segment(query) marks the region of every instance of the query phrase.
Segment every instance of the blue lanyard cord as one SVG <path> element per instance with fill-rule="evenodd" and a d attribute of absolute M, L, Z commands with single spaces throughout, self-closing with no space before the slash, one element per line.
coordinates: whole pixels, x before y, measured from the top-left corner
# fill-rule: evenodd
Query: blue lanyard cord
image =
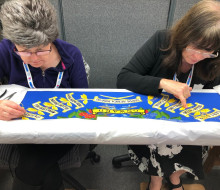
<path fill-rule="evenodd" d="M 56 85 L 54 88 L 59 88 L 60 85 L 62 80 L 63 74 L 63 72 L 59 72 L 58 75 Z"/>
<path fill-rule="evenodd" d="M 191 70 L 188 76 L 186 83 L 189 87 L 191 83 L 194 70 L 194 65 L 193 65 Z M 173 79 L 174 81 L 178 81 L 177 76 L 177 75 L 175 72 Z"/>
<path fill-rule="evenodd" d="M 36 87 L 34 86 L 32 77 L 28 64 L 25 64 L 23 61 L 23 64 L 26 75 L 29 87 L 33 89 L 34 88 Z M 59 72 L 58 75 L 55 87 L 53 88 L 59 88 L 60 85 L 62 80 L 63 74 L 63 72 Z"/>
<path fill-rule="evenodd" d="M 27 63 L 26 65 L 23 61 L 23 64 L 25 71 L 28 83 L 29 87 L 31 88 L 35 88 L 34 84 L 33 83 L 32 76 L 30 70 Z"/>

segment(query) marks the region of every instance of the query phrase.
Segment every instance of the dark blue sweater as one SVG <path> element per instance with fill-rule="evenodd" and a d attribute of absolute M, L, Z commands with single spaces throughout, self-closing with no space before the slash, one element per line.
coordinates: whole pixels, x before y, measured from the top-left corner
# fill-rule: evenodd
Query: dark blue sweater
<path fill-rule="evenodd" d="M 29 66 L 33 80 L 33 82 L 36 88 L 54 88 L 55 86 L 58 74 L 60 71 L 64 71 L 63 78 L 61 83 L 60 88 L 88 88 L 88 84 L 86 74 L 82 57 L 81 53 L 78 48 L 62 40 L 58 39 L 53 42 L 56 47 L 61 57 L 61 59 L 65 66 L 65 70 L 60 62 L 56 68 L 49 68 L 45 70 L 44 75 L 42 74 L 42 70 L 39 68 L 35 68 L 30 65 Z M 22 59 L 14 52 L 15 45 L 9 40 L 3 39 L 0 44 L 0 78 L 7 77 L 9 84 L 16 84 L 24 86 L 29 88 L 27 81 Z"/>

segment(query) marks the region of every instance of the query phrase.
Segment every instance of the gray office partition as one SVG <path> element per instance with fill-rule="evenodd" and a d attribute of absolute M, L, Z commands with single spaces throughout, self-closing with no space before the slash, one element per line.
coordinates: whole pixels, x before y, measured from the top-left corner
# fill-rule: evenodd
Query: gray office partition
<path fill-rule="evenodd" d="M 117 75 L 122 67 L 126 64 L 141 45 L 157 30 L 166 28 L 170 0 L 136 0 L 138 1 L 130 0 L 62 0 L 65 32 L 66 41 L 67 41 L 77 46 L 81 51 L 86 60 L 89 64 L 91 68 L 90 87 L 93 88 L 115 88 Z"/>
<path fill-rule="evenodd" d="M 59 38 L 61 39 L 65 39 L 64 29 L 63 24 L 64 23 L 62 9 L 63 5 L 62 7 L 62 0 L 49 0 L 54 7 L 55 7 L 57 14 L 58 21 L 59 33 Z"/>
<path fill-rule="evenodd" d="M 174 23 L 183 16 L 184 16 L 185 13 L 195 4 L 201 0 L 176 0 L 176 5 L 174 13 L 173 23 Z"/>
<path fill-rule="evenodd" d="M 193 5 L 202 0 L 173 0 L 176 1 L 176 6 L 174 16 L 174 22 L 181 18 Z M 219 1 L 220 1 L 220 0 L 216 0 Z"/>

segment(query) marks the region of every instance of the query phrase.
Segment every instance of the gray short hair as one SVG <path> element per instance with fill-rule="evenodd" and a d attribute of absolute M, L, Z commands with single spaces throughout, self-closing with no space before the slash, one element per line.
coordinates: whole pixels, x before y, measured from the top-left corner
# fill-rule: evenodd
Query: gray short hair
<path fill-rule="evenodd" d="M 58 27 L 57 22 L 56 11 L 52 4 L 46 0 L 11 0 L 6 2 L 1 6 L 0 16 L 2 23 L 3 29 L 2 34 L 3 32 L 3 37 L 8 39 L 14 43 L 25 47 L 30 48 L 42 45 L 46 45 L 54 41 L 58 36 Z"/>

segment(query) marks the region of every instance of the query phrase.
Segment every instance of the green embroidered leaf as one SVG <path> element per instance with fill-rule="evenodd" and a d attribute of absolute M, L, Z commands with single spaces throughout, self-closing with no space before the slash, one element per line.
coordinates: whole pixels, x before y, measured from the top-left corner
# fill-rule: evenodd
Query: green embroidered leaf
<path fill-rule="evenodd" d="M 157 114 L 155 118 L 158 119 L 162 117 L 161 113 L 157 110 L 153 111 L 152 112 L 152 113 L 156 113 Z"/>
<path fill-rule="evenodd" d="M 170 118 L 169 114 L 165 113 L 166 112 L 161 112 L 161 116 L 163 116 L 167 118 L 167 119 L 171 119 Z"/>
<path fill-rule="evenodd" d="M 139 114 L 140 115 L 131 115 L 128 117 L 135 118 L 144 118 L 143 115 Z"/>
<path fill-rule="evenodd" d="M 162 117 L 161 113 L 158 113 L 156 117 L 156 119 L 158 119 L 162 118 Z"/>
<path fill-rule="evenodd" d="M 182 119 L 179 115 L 178 117 L 172 117 L 171 119 L 181 120 Z"/>
<path fill-rule="evenodd" d="M 66 118 L 68 117 L 57 116 L 57 119 L 61 119 Z"/>
<path fill-rule="evenodd" d="M 76 112 L 73 112 L 69 114 L 68 117 L 69 118 L 73 118 L 76 114 Z"/>

